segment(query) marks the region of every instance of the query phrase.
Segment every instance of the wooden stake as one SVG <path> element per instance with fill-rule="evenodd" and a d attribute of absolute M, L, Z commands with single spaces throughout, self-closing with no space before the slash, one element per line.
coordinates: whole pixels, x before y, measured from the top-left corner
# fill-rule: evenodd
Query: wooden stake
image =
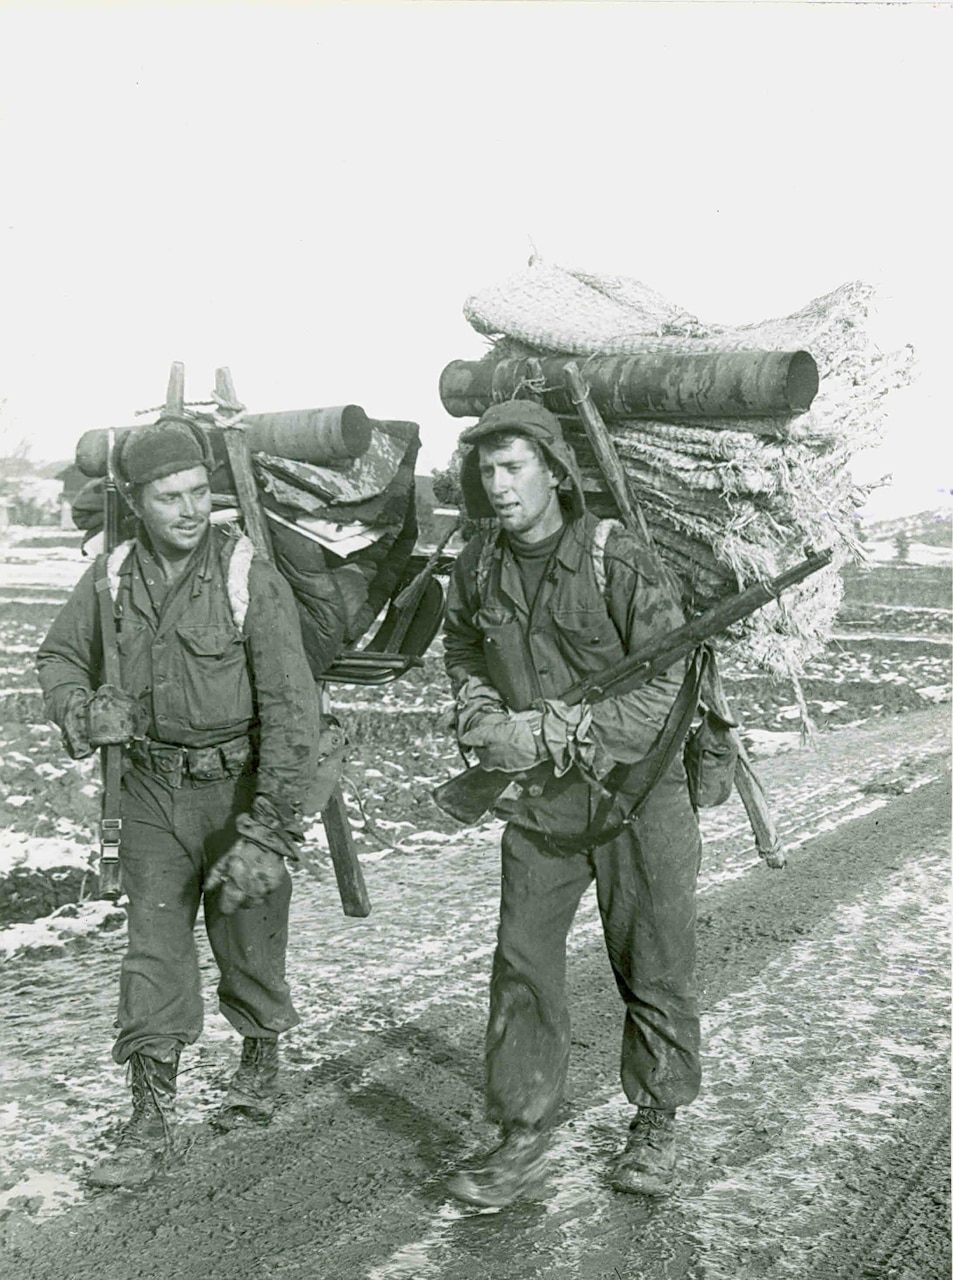
<path fill-rule="evenodd" d="M 608 431 L 575 362 L 571 361 L 564 367 L 572 398 L 606 482 L 625 525 L 640 532 L 647 543 L 651 545 L 651 535 L 641 510 L 631 494 L 627 477 L 622 467 Z"/>
<path fill-rule="evenodd" d="M 631 492 L 626 474 L 620 463 L 610 435 L 575 362 L 569 361 L 564 368 L 572 398 L 607 485 L 626 527 L 637 531 L 652 546 L 651 533 L 637 502 Z M 754 835 L 759 855 L 773 870 L 783 868 L 786 860 L 767 802 L 765 792 L 736 730 L 731 729 L 731 736 L 740 753 L 733 783 L 745 808 Z M 716 665 L 713 660 L 707 664 L 701 698 L 716 713 L 728 722 L 732 719 Z"/>
<path fill-rule="evenodd" d="M 370 914 L 371 907 L 340 787 L 335 787 L 321 817 L 328 841 L 344 915 L 362 918 Z M 274 558 L 270 532 L 260 502 L 249 449 L 241 427 L 227 427 L 222 429 L 234 481 L 247 533 L 256 551 L 273 564 Z M 224 403 L 236 409 L 240 408 L 229 370 L 223 367 L 216 370 L 216 393 Z"/>
<path fill-rule="evenodd" d="M 180 415 L 184 414 L 184 383 L 185 371 L 183 362 L 173 362 L 171 366 L 164 411 L 167 413 Z"/>

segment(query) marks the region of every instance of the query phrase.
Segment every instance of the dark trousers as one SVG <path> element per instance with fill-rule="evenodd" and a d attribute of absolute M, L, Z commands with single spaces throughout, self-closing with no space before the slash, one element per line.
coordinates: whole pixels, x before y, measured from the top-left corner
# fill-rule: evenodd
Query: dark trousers
<path fill-rule="evenodd" d="M 247 777 L 208 783 L 185 781 L 174 790 L 152 775 L 133 768 L 123 777 L 122 879 L 128 899 L 128 944 L 121 971 L 117 1037 L 112 1056 L 120 1064 L 136 1052 L 167 1062 L 176 1048 L 195 1042 L 203 1027 L 203 1004 L 194 932 L 204 881 L 209 869 L 237 838 L 235 816 L 250 807 L 255 779 Z M 220 974 L 217 991 L 220 1010 L 241 1036 L 257 1037 L 281 1033 L 299 1022 L 285 977 L 291 880 L 286 871 L 282 885 L 261 904 L 224 917 L 218 909 L 218 893 L 204 899 L 205 928 Z"/>
<path fill-rule="evenodd" d="M 510 823 L 503 833 L 500 925 L 492 973 L 486 1047 L 488 1117 L 508 1128 L 515 1126 L 545 1127 L 553 1118 L 563 1094 L 569 1059 L 570 1030 L 565 988 L 567 935 L 582 895 L 594 877 L 608 955 L 625 1008 L 620 1081 L 631 1103 L 673 1110 L 696 1098 L 700 1084 L 699 1029 L 695 967 L 695 891 L 701 848 L 697 820 L 689 799 L 680 760 L 657 785 L 633 823 L 608 844 L 582 852 L 566 851 L 554 839 Z"/>

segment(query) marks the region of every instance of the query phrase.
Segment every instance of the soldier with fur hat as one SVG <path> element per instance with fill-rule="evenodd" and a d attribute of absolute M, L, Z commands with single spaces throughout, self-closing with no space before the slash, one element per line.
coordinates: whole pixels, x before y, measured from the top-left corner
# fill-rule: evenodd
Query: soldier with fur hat
<path fill-rule="evenodd" d="M 269 1120 L 275 1104 L 279 1035 L 299 1022 L 284 975 L 291 882 L 285 861 L 296 857 L 309 790 L 319 718 L 315 687 L 303 648 L 294 600 L 286 582 L 235 529 L 211 525 L 210 457 L 204 435 L 188 419 L 169 416 L 125 436 L 115 462 L 125 495 L 138 518 L 137 536 L 94 564 L 78 584 L 39 648 L 38 667 L 48 712 L 61 729 L 69 755 L 82 759 L 104 744 L 123 744 L 121 872 L 128 903 L 128 944 L 121 971 L 115 1062 L 129 1064 L 134 1109 L 114 1152 L 90 1169 L 89 1180 L 100 1187 L 135 1186 L 152 1177 L 170 1145 L 180 1051 L 200 1036 L 204 1008 L 192 929 L 203 897 L 206 932 L 219 969 L 218 1007 L 243 1039 L 241 1062 L 215 1121 L 218 1128 Z M 102 684 L 104 638 L 96 592 L 109 592 L 117 629 L 122 688 Z"/>
<path fill-rule="evenodd" d="M 458 1169 L 449 1182 L 455 1196 L 477 1206 L 502 1206 L 537 1189 L 545 1171 L 548 1134 L 560 1105 L 568 1065 L 570 1036 L 565 990 L 566 938 L 581 896 L 594 878 L 610 962 L 625 1007 L 621 1067 L 622 1088 L 636 1109 L 627 1142 L 612 1166 L 609 1179 L 619 1191 L 665 1194 L 674 1180 L 674 1112 L 694 1099 L 699 1088 L 699 1027 L 695 974 L 695 888 L 701 841 L 681 759 L 662 753 L 663 731 L 683 686 L 683 666 L 625 695 L 571 707 L 558 696 L 577 680 L 609 666 L 637 647 L 684 622 L 677 589 L 652 546 L 621 526 L 606 527 L 587 511 L 576 461 L 554 415 L 531 400 L 496 403 L 460 439 L 468 451 L 461 465 L 461 485 L 470 518 L 496 518 L 498 531 L 473 537 L 455 563 L 445 624 L 445 662 L 456 698 L 457 740 L 485 768 L 511 774 L 514 780 L 497 805 L 504 819 L 499 931 L 492 971 L 486 1047 L 487 1116 L 501 1126 L 502 1142 Z M 658 759 L 657 780 L 623 825 L 606 828 L 598 818 L 629 766 Z M 519 777 L 544 759 L 554 766 L 548 783 L 520 786 Z M 601 541 L 602 576 L 592 549 Z"/>

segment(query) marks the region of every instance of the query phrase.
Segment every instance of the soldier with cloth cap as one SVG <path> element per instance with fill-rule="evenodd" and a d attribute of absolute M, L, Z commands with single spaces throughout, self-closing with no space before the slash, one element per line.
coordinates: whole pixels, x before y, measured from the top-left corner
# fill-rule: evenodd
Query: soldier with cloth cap
<path fill-rule="evenodd" d="M 700 1084 L 699 1033 L 695 970 L 695 889 L 702 845 L 680 753 L 661 755 L 660 741 L 683 686 L 683 664 L 636 691 L 573 707 L 559 698 L 575 681 L 618 662 L 625 654 L 684 623 L 677 589 L 652 545 L 615 523 L 610 528 L 586 511 L 578 468 L 555 415 L 533 401 L 517 400 L 492 405 L 462 436 L 461 486 L 470 518 L 496 517 L 500 530 L 471 538 L 454 566 L 445 625 L 445 662 L 455 695 L 458 741 L 485 768 L 514 775 L 495 810 L 503 818 L 501 904 L 486 1037 L 487 1114 L 503 1130 L 500 1144 L 459 1168 L 448 1185 L 455 1196 L 477 1206 L 500 1206 L 538 1190 L 545 1172 L 548 1134 L 559 1107 L 568 1070 L 570 1031 L 565 989 L 566 939 L 580 899 L 593 879 L 612 971 L 625 1006 L 621 1064 L 621 1085 L 635 1110 L 627 1141 L 608 1173 L 616 1190 L 652 1195 L 667 1193 L 675 1177 L 675 1111 L 695 1099 Z M 607 836 L 597 819 L 620 773 L 656 753 L 660 775 L 628 819 Z M 518 778 L 542 760 L 554 764 L 549 782 L 521 787 Z M 600 538 L 602 574 L 593 549 Z"/>
<path fill-rule="evenodd" d="M 89 1181 L 103 1187 L 138 1185 L 152 1177 L 170 1146 L 180 1051 L 202 1032 L 203 1006 L 193 928 L 203 896 L 205 928 L 219 970 L 218 1007 L 243 1039 L 241 1062 L 215 1121 L 219 1129 L 270 1119 L 275 1104 L 279 1035 L 299 1022 L 285 977 L 291 883 L 285 860 L 295 858 L 314 774 L 319 715 L 316 687 L 304 653 L 295 605 L 288 584 L 236 529 L 212 525 L 207 442 L 188 420 L 169 416 L 125 436 L 115 461 L 124 492 L 139 521 L 137 536 L 97 561 L 78 584 L 39 649 L 37 662 L 48 713 L 61 729 L 69 755 L 82 759 L 104 744 L 123 743 L 121 874 L 128 901 L 128 945 L 122 964 L 114 1060 L 130 1066 L 133 1111 L 114 1152 L 90 1169 Z M 102 684 L 104 634 L 97 603 L 97 587 L 110 592 L 118 635 L 121 688 Z"/>

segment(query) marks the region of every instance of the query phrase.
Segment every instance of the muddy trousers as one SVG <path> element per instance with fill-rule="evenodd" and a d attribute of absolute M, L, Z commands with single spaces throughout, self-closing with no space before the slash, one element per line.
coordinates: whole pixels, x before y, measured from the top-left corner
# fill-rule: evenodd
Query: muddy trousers
<path fill-rule="evenodd" d="M 700 1084 L 699 1029 L 695 967 L 695 890 L 702 845 L 680 763 L 661 780 L 632 826 L 604 846 L 582 852 L 566 852 L 551 838 L 509 823 L 503 834 L 500 925 L 492 973 L 486 1047 L 487 1114 L 506 1129 L 517 1125 L 544 1127 L 551 1122 L 562 1097 L 569 1062 L 570 1028 L 565 989 L 567 935 L 581 898 L 594 877 L 609 960 L 625 1007 L 620 1080 L 631 1103 L 673 1110 L 694 1100 Z"/>
<path fill-rule="evenodd" d="M 196 1041 L 203 1027 L 203 1002 L 194 928 L 207 872 L 236 839 L 235 816 L 249 808 L 254 791 L 253 777 L 202 783 L 186 779 L 174 790 L 154 776 L 133 768 L 123 777 L 122 880 L 128 899 L 128 944 L 121 971 L 117 1038 L 113 1050 L 114 1060 L 122 1064 L 135 1052 L 167 1062 L 174 1050 Z M 276 1035 L 299 1022 L 285 977 L 291 883 L 286 871 L 282 885 L 260 905 L 225 916 L 218 909 L 217 893 L 203 900 L 206 933 L 220 974 L 217 991 L 220 1010 L 241 1036 Z"/>

